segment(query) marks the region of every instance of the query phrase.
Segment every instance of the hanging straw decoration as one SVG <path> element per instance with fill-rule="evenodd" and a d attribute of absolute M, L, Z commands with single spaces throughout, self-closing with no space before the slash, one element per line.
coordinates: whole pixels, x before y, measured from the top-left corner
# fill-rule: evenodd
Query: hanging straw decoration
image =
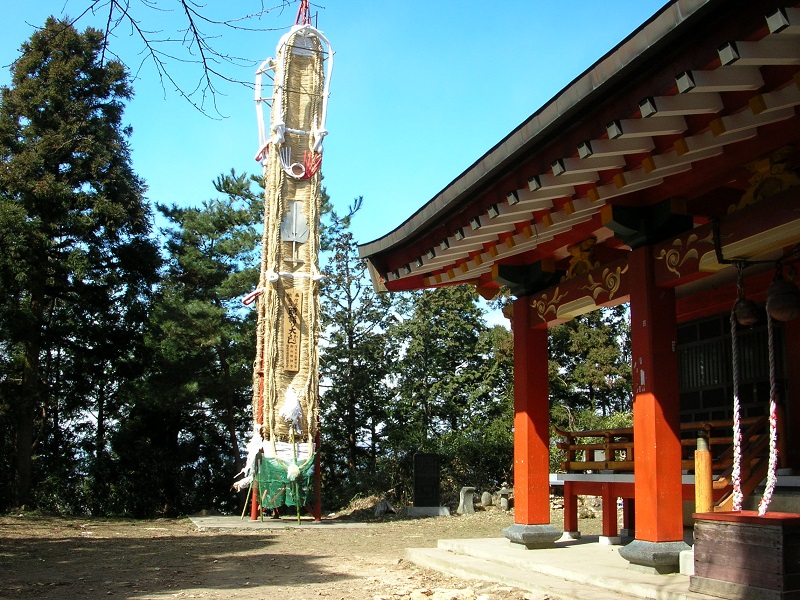
<path fill-rule="evenodd" d="M 262 113 L 265 98 L 257 97 L 259 122 L 259 157 L 264 167 L 265 187 L 261 274 L 258 286 L 264 292 L 258 296 L 257 346 L 253 382 L 253 418 L 262 425 L 266 455 L 278 456 L 285 445 L 295 446 L 295 434 L 308 445 L 308 454 L 312 454 L 318 419 L 318 338 L 320 330 L 319 309 L 319 230 L 321 195 L 321 179 L 318 169 L 322 156 L 322 143 L 332 58 L 329 44 L 320 31 L 308 24 L 297 24 L 281 38 L 274 58 L 260 66 L 256 93 L 261 94 L 260 76 L 270 70 L 274 71 L 275 86 L 271 101 L 270 127 L 264 125 Z"/>
<path fill-rule="evenodd" d="M 246 305 L 257 303 L 256 355 L 253 370 L 252 411 L 254 425 L 253 444 L 263 441 L 253 480 L 262 508 L 273 508 L 281 504 L 303 506 L 311 488 L 319 413 L 318 339 L 320 332 L 319 272 L 320 216 L 322 198 L 320 166 L 322 159 L 329 85 L 333 56 L 329 42 L 321 32 L 310 24 L 307 5 L 304 0 L 295 25 L 279 41 L 274 59 L 268 59 L 257 69 L 255 89 L 259 137 L 259 149 L 255 159 L 262 163 L 265 186 L 261 268 L 257 289 L 243 298 Z M 262 93 L 262 79 L 272 71 L 274 86 L 271 94 Z M 264 112 L 268 105 L 270 109 L 268 128 Z"/>

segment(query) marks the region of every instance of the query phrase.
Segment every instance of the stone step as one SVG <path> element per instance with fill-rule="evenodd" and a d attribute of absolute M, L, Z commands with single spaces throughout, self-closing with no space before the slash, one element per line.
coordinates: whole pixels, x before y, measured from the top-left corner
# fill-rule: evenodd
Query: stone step
<path fill-rule="evenodd" d="M 503 538 L 440 540 L 436 549 L 407 549 L 407 557 L 416 564 L 461 577 L 493 581 L 546 595 L 552 598 L 598 600 L 629 599 L 642 598 L 664 600 L 708 600 L 707 596 L 689 592 L 689 578 L 679 574 L 661 575 L 641 573 L 629 568 L 629 563 L 619 555 L 619 548 L 585 540 L 573 541 L 558 541 L 553 549 L 529 550 L 519 544 L 513 544 Z"/>
<path fill-rule="evenodd" d="M 408 559 L 419 566 L 436 570 L 450 575 L 467 579 L 476 579 L 495 582 L 525 590 L 529 592 L 540 594 L 549 600 L 624 600 L 627 596 L 598 589 L 590 589 L 574 582 L 534 572 L 527 572 L 520 569 L 469 556 L 458 555 L 440 548 L 407 548 L 406 553 Z"/>

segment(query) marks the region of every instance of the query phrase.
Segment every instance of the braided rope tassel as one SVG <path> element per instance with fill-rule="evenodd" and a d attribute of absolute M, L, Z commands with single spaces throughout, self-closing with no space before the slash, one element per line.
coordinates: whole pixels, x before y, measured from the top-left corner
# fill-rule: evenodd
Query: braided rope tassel
<path fill-rule="evenodd" d="M 765 490 L 758 507 L 759 516 L 766 514 L 773 495 L 777 479 L 778 454 L 777 443 L 778 432 L 777 423 L 777 385 L 773 319 L 767 310 L 767 314 L 769 357 L 770 393 L 769 432 L 770 437 L 769 460 Z"/>
<path fill-rule="evenodd" d="M 733 463 L 731 476 L 733 487 L 733 511 L 741 511 L 743 496 L 741 485 L 741 447 L 742 443 L 741 420 L 741 405 L 739 393 L 739 360 L 737 330 L 737 322 L 735 308 L 731 310 L 730 321 L 731 326 L 733 383 Z"/>

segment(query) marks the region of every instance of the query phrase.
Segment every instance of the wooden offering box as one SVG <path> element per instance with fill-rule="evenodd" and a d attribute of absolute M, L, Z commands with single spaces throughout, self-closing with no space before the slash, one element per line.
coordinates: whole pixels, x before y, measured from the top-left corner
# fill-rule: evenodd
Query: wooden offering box
<path fill-rule="evenodd" d="M 743 600 L 800 600 L 800 514 L 786 513 L 768 513 L 761 517 L 754 511 L 727 512 L 695 514 L 694 545 L 695 575 L 690 578 L 689 590 L 728 599 Z"/>

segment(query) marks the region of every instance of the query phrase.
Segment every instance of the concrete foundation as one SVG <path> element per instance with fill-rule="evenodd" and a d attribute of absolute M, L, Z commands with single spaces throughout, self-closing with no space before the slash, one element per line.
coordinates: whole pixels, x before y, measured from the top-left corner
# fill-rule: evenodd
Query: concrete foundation
<path fill-rule="evenodd" d="M 680 571 L 680 553 L 690 548 L 684 541 L 664 542 L 654 542 L 635 540 L 619 549 L 619 554 L 630 563 L 629 568 L 643 573 L 654 574 L 661 574 L 676 573 Z"/>
<path fill-rule="evenodd" d="M 444 516 L 450 516 L 450 511 L 448 507 L 444 506 L 435 506 L 431 507 L 423 506 L 408 506 L 406 509 L 406 515 L 410 517 L 421 517 Z"/>
<path fill-rule="evenodd" d="M 531 525 L 515 524 L 504 529 L 501 534 L 514 543 L 523 545 L 529 549 L 553 548 L 555 544 L 555 541 L 562 537 L 562 532 L 558 530 L 549 524 Z"/>

